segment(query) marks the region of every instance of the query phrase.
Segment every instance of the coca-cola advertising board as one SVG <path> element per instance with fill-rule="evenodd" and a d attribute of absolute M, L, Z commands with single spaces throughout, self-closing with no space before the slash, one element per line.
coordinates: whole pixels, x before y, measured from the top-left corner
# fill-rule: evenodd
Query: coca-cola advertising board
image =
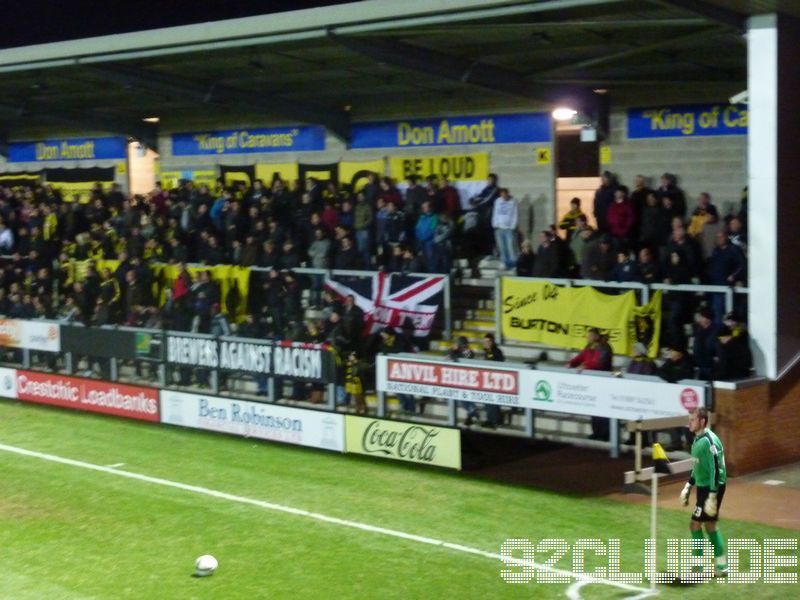
<path fill-rule="evenodd" d="M 345 422 L 346 452 L 455 469 L 461 470 L 461 446 L 460 429 L 440 427 L 423 424 L 354 416 L 348 415 Z"/>

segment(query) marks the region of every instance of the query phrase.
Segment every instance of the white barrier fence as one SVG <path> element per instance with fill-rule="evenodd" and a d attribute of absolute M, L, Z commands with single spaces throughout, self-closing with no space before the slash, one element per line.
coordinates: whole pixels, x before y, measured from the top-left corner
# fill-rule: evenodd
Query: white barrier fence
<path fill-rule="evenodd" d="M 411 353 L 376 357 L 376 388 L 379 394 L 379 415 L 385 406 L 386 394 L 405 394 L 443 399 L 449 402 L 451 424 L 455 423 L 456 402 L 475 402 L 523 409 L 526 413 L 527 433 L 533 435 L 533 410 L 611 418 L 611 452 L 614 457 L 618 452 L 618 420 L 642 420 L 686 415 L 693 408 L 709 405 L 710 389 L 704 382 L 692 380 L 676 383 L 668 383 L 656 377 L 616 377 L 610 373 L 591 372 L 577 373 L 561 369 L 535 369 L 523 364 L 465 360 L 455 363 L 445 359 L 425 358 Z"/>

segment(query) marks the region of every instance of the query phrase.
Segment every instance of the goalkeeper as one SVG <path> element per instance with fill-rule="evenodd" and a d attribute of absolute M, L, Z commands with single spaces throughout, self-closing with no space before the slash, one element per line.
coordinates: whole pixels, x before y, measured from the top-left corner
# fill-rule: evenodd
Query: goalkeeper
<path fill-rule="evenodd" d="M 692 538 L 702 540 L 704 528 L 713 547 L 715 559 L 715 576 L 727 576 L 726 545 L 717 526 L 718 517 L 726 486 L 726 471 L 723 446 L 719 438 L 708 427 L 708 411 L 702 407 L 691 412 L 689 416 L 689 429 L 695 436 L 691 451 L 694 463 L 690 479 L 685 485 L 680 496 L 683 506 L 688 506 L 690 492 L 693 485 L 697 485 L 696 504 L 692 516 L 690 526 Z"/>

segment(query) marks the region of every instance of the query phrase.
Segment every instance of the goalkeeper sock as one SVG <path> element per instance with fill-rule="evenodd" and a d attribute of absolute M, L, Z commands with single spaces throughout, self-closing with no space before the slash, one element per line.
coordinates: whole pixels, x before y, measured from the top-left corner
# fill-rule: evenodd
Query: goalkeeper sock
<path fill-rule="evenodd" d="M 707 534 L 714 548 L 714 554 L 716 561 L 717 567 L 722 569 L 722 568 L 726 567 L 726 544 L 718 529 Z"/>
<path fill-rule="evenodd" d="M 704 540 L 703 530 L 691 530 L 691 537 L 696 540 Z M 692 552 L 694 556 L 702 556 L 702 548 L 695 548 Z"/>

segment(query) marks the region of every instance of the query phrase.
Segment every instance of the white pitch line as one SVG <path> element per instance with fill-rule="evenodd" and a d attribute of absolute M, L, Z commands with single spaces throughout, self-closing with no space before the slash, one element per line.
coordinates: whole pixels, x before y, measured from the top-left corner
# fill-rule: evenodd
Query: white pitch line
<path fill-rule="evenodd" d="M 428 537 L 330 516 L 297 508 L 232 494 L 208 488 L 117 469 L 112 466 L 104 466 L 62 457 L 8 445 L 0 444 L 0 450 L 11 453 L 75 467 L 111 474 L 117 476 L 186 491 L 243 504 L 251 505 L 270 510 L 309 518 L 319 521 L 426 544 L 484 557 L 500 562 L 522 566 L 526 565 L 542 571 L 568 576 L 577 580 L 567 589 L 567 595 L 570 600 L 580 600 L 580 587 L 591 584 L 600 584 L 638 593 L 629 600 L 649 597 L 657 592 L 632 585 L 555 568 L 527 560 L 505 558 L 500 555 L 475 548 Z"/>
<path fill-rule="evenodd" d="M 117 463 L 108 465 L 107 464 L 107 468 L 111 469 L 115 469 L 121 467 L 125 465 L 125 463 Z"/>

